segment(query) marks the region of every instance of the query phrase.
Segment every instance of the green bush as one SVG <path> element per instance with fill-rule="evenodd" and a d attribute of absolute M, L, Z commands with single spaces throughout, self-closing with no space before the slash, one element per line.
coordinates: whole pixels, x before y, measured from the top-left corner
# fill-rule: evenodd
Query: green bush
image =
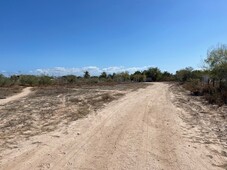
<path fill-rule="evenodd" d="M 32 75 L 20 75 L 19 81 L 19 85 L 26 86 L 37 86 L 39 84 L 39 80 L 38 76 Z"/>
<path fill-rule="evenodd" d="M 52 82 L 53 78 L 48 76 L 44 76 L 46 75 L 38 77 L 38 84 L 41 85 L 45 85 L 43 86 L 50 85 L 54 82 L 53 81 Z"/>
<path fill-rule="evenodd" d="M 147 70 L 146 70 L 143 72 L 146 76 L 146 81 L 155 81 L 153 82 L 157 81 L 160 81 L 162 76 L 162 73 L 160 69 L 156 67 L 154 68 L 150 68 Z"/>
<path fill-rule="evenodd" d="M 5 87 L 13 85 L 13 83 L 10 79 L 10 78 L 3 76 L 5 75 L 0 74 L 0 86 L 4 87 L 3 86 Z"/>

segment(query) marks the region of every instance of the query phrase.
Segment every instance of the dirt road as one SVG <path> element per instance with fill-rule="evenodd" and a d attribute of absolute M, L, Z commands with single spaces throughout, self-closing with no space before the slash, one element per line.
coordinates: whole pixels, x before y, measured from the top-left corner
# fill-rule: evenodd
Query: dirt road
<path fill-rule="evenodd" d="M 183 128 L 186 126 L 179 116 L 182 110 L 173 105 L 170 98 L 173 97 L 169 89 L 169 85 L 162 83 L 155 83 L 155 84 L 128 94 L 120 99 L 109 104 L 96 115 L 91 115 L 84 119 L 79 120 L 70 126 L 67 131 L 61 130 L 44 135 L 35 137 L 26 143 L 21 144 L 20 148 L 14 150 L 4 157 L 0 165 L 0 169 L 6 170 L 11 169 L 31 170 L 32 169 L 50 169 L 57 170 L 63 169 L 67 170 L 72 169 L 94 169 L 98 170 L 107 169 L 144 170 L 142 169 L 159 170 L 179 170 L 201 170 L 206 169 L 213 170 L 223 169 L 217 166 L 222 165 L 225 160 L 216 153 L 209 150 L 202 144 L 198 143 L 193 143 L 187 138 L 185 134 L 190 133 L 196 133 Z"/>
<path fill-rule="evenodd" d="M 1 99 L 0 101 L 0 105 L 3 105 L 9 102 L 17 100 L 28 95 L 31 91 L 31 87 L 28 87 L 24 88 L 22 92 L 12 96 L 5 99 Z"/>

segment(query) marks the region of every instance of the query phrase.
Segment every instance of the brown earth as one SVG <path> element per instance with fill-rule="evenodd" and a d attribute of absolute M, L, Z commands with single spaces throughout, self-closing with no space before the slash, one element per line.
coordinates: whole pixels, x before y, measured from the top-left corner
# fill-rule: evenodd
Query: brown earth
<path fill-rule="evenodd" d="M 145 88 L 125 92 L 124 96 L 107 104 L 101 109 L 97 109 L 97 112 L 91 112 L 86 118 L 80 119 L 69 124 L 64 124 L 58 123 L 62 126 L 55 126 L 56 129 L 46 133 L 33 136 L 26 140 L 18 143 L 15 148 L 12 147 L 2 151 L 1 155 L 0 168 L 4 170 L 13 169 L 22 170 L 39 169 L 43 170 L 48 169 L 95 169 L 99 170 L 106 169 L 128 169 L 132 170 L 145 169 L 196 170 L 200 170 L 207 169 L 211 170 L 226 169 L 227 162 L 226 145 L 226 139 L 224 136 L 226 129 L 226 120 L 217 109 L 213 111 L 212 109 L 196 100 L 190 98 L 182 91 L 177 87 L 171 84 L 163 83 L 154 83 Z M 67 100 L 67 95 L 57 94 L 61 108 L 55 107 L 56 113 L 69 112 L 68 108 L 72 107 Z M 96 102 L 89 103 L 88 100 L 81 105 L 93 107 Z M 11 135 L 19 135 L 13 131 L 8 130 Z M 205 109 L 207 113 L 202 113 L 200 109 Z M 48 97 L 43 99 L 49 104 Z M 5 108 L 1 108 L 4 112 L 9 111 Z M 37 128 L 30 128 L 28 133 Z M 5 140 L 8 140 L 7 133 L 2 133 L 6 135 Z M 57 118 L 52 116 L 47 116 L 47 118 Z M 211 115 L 206 117 L 202 116 L 204 114 Z M 216 127 L 221 130 L 218 134 Z M 36 93 L 33 98 L 40 95 Z M 111 89 L 104 89 L 105 92 Z M 42 98 L 41 92 L 39 100 Z M 5 118 L 10 116 L 5 114 Z M 68 118 L 61 116 L 62 119 Z M 2 118 L 2 121 L 7 120 Z M 210 143 L 206 139 L 209 139 Z"/>

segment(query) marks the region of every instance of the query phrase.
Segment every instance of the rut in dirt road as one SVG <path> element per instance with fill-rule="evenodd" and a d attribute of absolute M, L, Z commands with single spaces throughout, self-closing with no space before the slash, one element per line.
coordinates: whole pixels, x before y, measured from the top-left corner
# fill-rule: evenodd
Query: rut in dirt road
<path fill-rule="evenodd" d="M 170 85 L 162 83 L 155 83 L 145 88 L 128 94 L 117 101 L 111 103 L 91 119 L 89 117 L 82 120 L 71 129 L 68 134 L 47 141 L 40 139 L 42 145 L 33 146 L 25 152 L 17 155 L 15 158 L 10 159 L 0 166 L 0 169 L 8 170 L 9 169 L 19 169 L 23 170 L 38 169 L 68 170 L 87 169 L 101 170 L 110 169 L 141 170 L 145 169 L 156 170 L 179 170 L 201 170 L 205 169 L 214 170 L 223 169 L 213 165 L 218 165 L 222 164 L 224 160 L 214 153 L 210 153 L 202 144 L 196 143 L 190 143 L 188 139 L 184 137 L 183 133 L 190 133 L 182 129 L 184 123 L 179 117 L 179 109 L 170 102 L 171 94 L 169 90 Z M 211 160 L 207 155 L 213 155 Z M 78 130 L 81 133 L 78 135 Z"/>

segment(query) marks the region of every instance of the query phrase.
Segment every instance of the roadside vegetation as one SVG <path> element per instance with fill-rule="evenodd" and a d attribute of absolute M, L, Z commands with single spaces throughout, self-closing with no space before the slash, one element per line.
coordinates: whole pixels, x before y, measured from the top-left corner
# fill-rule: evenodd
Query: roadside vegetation
<path fill-rule="evenodd" d="M 209 103 L 216 104 L 220 105 L 227 104 L 227 45 L 219 45 L 208 51 L 206 59 L 204 61 L 204 67 L 200 70 L 195 70 L 191 67 L 179 70 L 174 74 L 170 73 L 166 71 L 162 72 L 159 68 L 155 67 L 142 71 L 137 71 L 133 74 L 129 74 L 129 72 L 125 72 L 109 74 L 108 75 L 105 71 L 98 76 L 93 76 L 87 71 L 85 71 L 83 76 L 69 75 L 58 77 L 51 76 L 47 75 L 13 75 L 9 77 L 3 76 L 5 75 L 0 75 L 0 97 L 4 98 L 17 92 L 20 92 L 21 88 L 18 87 L 25 86 L 41 87 L 52 86 L 67 86 L 106 85 L 115 85 L 124 83 L 139 82 L 143 82 L 172 81 L 178 82 L 182 85 L 194 95 L 199 96 L 204 96 Z M 5 88 L 11 89 L 6 92 Z"/>
<path fill-rule="evenodd" d="M 142 82 L 163 81 L 173 81 L 174 79 L 174 75 L 168 72 L 161 72 L 161 70 L 157 68 L 149 68 L 148 70 L 140 71 L 136 71 L 135 73 L 131 74 L 127 72 L 108 74 L 105 72 L 101 73 L 100 76 L 91 76 L 89 72 L 85 71 L 83 76 L 69 75 L 58 77 L 51 76 L 45 75 L 13 75 L 9 77 L 3 76 L 5 75 L 0 75 L 0 87 L 24 86 L 43 86 L 64 85 L 86 85 L 109 83 L 114 83 L 135 82 Z"/>
<path fill-rule="evenodd" d="M 199 96 L 204 96 L 204 97 L 208 102 L 212 104 L 216 104 L 220 105 L 227 104 L 227 46 L 225 45 L 219 45 L 214 48 L 210 49 L 207 54 L 207 58 L 204 61 L 204 66 L 203 70 L 194 70 L 190 67 L 177 71 L 175 76 L 176 80 L 182 84 L 186 89 L 191 91 L 192 95 Z"/>

